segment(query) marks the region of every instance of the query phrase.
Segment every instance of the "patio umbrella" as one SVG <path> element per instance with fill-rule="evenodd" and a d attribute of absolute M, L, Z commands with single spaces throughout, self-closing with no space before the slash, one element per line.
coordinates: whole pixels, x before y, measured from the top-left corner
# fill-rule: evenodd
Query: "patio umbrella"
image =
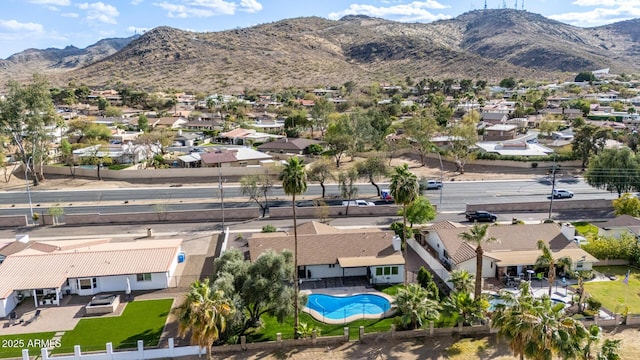
<path fill-rule="evenodd" d="M 126 295 L 130 295 L 131 293 L 131 287 L 129 278 L 127 276 L 126 281 L 126 288 L 125 293 Z"/>

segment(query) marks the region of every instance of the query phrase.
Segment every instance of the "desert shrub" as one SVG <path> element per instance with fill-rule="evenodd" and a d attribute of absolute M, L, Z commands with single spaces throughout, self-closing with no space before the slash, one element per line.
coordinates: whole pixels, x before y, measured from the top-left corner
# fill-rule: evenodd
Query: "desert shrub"
<path fill-rule="evenodd" d="M 270 233 L 275 232 L 277 231 L 276 227 L 270 224 L 269 224 L 262 227 L 262 232 L 265 233 Z"/>

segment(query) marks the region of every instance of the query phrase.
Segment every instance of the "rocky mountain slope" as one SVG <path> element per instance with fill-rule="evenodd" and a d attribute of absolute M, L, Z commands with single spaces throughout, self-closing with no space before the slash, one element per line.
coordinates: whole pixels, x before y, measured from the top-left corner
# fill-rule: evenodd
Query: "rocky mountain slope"
<path fill-rule="evenodd" d="M 135 39 L 112 39 L 99 42 L 101 51 L 71 47 L 61 50 L 28 50 L 0 62 L 0 75 L 25 74 L 37 67 L 49 72 L 54 83 L 65 84 L 72 80 L 92 86 L 108 86 L 121 82 L 151 90 L 169 88 L 198 91 L 241 90 L 245 88 L 267 89 L 294 86 L 318 86 L 341 84 L 351 79 L 363 87 L 374 81 L 400 81 L 409 76 L 414 79 L 431 78 L 478 78 L 498 81 L 505 77 L 557 80 L 569 79 L 577 72 L 609 67 L 616 73 L 637 73 L 640 68 L 640 18 L 595 28 L 581 28 L 554 21 L 533 13 L 507 9 L 470 11 L 453 19 L 426 24 L 418 23 L 402 23 L 363 16 L 349 16 L 337 21 L 314 17 L 289 19 L 253 27 L 219 32 L 197 33 L 166 27 L 156 28 Z"/>

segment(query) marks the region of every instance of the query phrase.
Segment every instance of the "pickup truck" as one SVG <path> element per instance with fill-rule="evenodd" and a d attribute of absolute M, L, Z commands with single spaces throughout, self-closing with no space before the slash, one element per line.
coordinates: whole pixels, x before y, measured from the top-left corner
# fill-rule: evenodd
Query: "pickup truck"
<path fill-rule="evenodd" d="M 497 215 L 494 214 L 486 211 L 469 211 L 465 213 L 465 216 L 468 221 L 475 222 L 493 222 L 497 221 Z"/>
<path fill-rule="evenodd" d="M 432 190 L 439 189 L 443 187 L 443 185 L 441 181 L 433 180 L 428 180 L 422 183 L 423 187 L 423 188 L 427 190 Z"/>

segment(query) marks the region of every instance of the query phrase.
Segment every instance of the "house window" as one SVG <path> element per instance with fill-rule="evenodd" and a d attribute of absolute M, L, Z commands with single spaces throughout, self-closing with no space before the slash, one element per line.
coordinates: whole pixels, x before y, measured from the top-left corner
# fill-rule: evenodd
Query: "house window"
<path fill-rule="evenodd" d="M 394 275 L 398 275 L 398 267 L 396 266 L 392 267 L 391 268 L 391 274 Z"/>
<path fill-rule="evenodd" d="M 391 271 L 390 267 L 384 267 L 384 275 L 390 275 Z"/>
<path fill-rule="evenodd" d="M 328 264 L 329 268 L 335 268 L 336 265 L 334 264 L 329 264 L 329 266 Z"/>
<path fill-rule="evenodd" d="M 376 270 L 376 276 L 382 276 L 383 272 L 383 268 L 379 267 L 377 267 Z"/>
<path fill-rule="evenodd" d="M 136 274 L 136 280 L 139 282 L 147 281 L 151 281 L 151 274 L 149 273 L 139 273 L 141 274 Z"/>
<path fill-rule="evenodd" d="M 443 256 L 446 260 L 447 259 L 449 258 L 447 250 L 443 250 Z"/>
<path fill-rule="evenodd" d="M 84 278 L 82 279 L 78 279 L 78 288 L 82 290 L 89 290 L 95 288 L 97 285 L 97 279 L 95 278 Z"/>
<path fill-rule="evenodd" d="M 583 267 L 583 262 L 579 262 L 576 264 L 576 268 L 578 269 L 582 269 Z"/>

